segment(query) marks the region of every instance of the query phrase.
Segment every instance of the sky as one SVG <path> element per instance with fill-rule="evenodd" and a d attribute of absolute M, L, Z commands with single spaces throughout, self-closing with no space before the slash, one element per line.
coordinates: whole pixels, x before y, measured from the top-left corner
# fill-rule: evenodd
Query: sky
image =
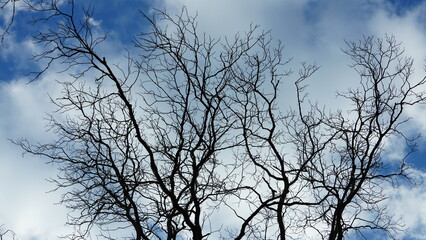
<path fill-rule="evenodd" d="M 367 36 L 383 37 L 387 34 L 394 35 L 404 46 L 406 55 L 414 58 L 415 71 L 413 78 L 425 77 L 426 47 L 426 1 L 416 0 L 363 0 L 353 1 L 333 0 L 174 0 L 95 0 L 86 2 L 90 2 L 94 9 L 93 22 L 100 30 L 109 32 L 109 38 L 100 48 L 104 55 L 117 59 L 121 57 L 123 49 L 133 47 L 133 37 L 144 30 L 146 25 L 141 16 L 139 10 L 149 14 L 154 8 L 165 9 L 172 14 L 178 13 L 184 5 L 190 14 L 197 15 L 200 31 L 218 37 L 231 36 L 249 29 L 251 23 L 259 25 L 261 29 L 270 30 L 275 42 L 279 40 L 285 45 L 285 56 L 293 58 L 291 67 L 297 70 L 302 61 L 315 62 L 322 68 L 311 78 L 309 89 L 310 97 L 331 108 L 340 108 L 342 103 L 336 101 L 336 91 L 345 89 L 352 83 L 357 81 L 355 73 L 347 66 L 351 63 L 341 49 L 345 47 L 345 40 L 358 41 Z M 60 192 L 49 192 L 54 186 L 45 179 L 55 177 L 56 169 L 41 159 L 22 154 L 22 150 L 8 140 L 26 138 L 42 142 L 53 138 L 52 133 L 46 132 L 46 114 L 54 110 L 48 96 L 58 96 L 61 90 L 54 80 L 62 80 L 69 77 L 54 68 L 45 73 L 41 79 L 30 83 L 29 72 L 40 69 L 42 63 L 31 61 L 31 56 L 41 49 L 33 41 L 31 36 L 43 26 L 30 24 L 31 12 L 19 6 L 23 3 L 18 1 L 15 19 L 9 33 L 0 47 L 0 226 L 14 231 L 21 240 L 53 240 L 70 230 L 65 224 L 67 210 L 62 206 L 55 204 L 60 198 Z M 405 225 L 408 230 L 399 236 L 403 239 L 426 239 L 426 184 L 420 184 L 415 186 L 402 186 L 395 191 L 389 191 L 388 206 Z M 411 134 L 421 133 L 423 137 L 418 140 L 418 151 L 407 160 L 413 164 L 413 175 L 420 183 L 426 179 L 426 105 L 407 109 L 407 116 L 413 119 L 403 129 Z M 404 155 L 406 150 L 398 139 L 389 139 L 387 156 L 390 161 Z M 4 30 L 10 18 L 11 8 L 7 5 L 0 13 L 0 30 Z M 284 82 L 283 94 L 290 104 L 294 91 L 293 82 Z"/>

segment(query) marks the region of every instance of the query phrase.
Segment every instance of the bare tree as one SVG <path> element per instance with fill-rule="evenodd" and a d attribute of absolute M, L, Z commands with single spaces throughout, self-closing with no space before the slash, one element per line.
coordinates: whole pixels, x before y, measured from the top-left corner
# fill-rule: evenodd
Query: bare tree
<path fill-rule="evenodd" d="M 351 110 L 329 113 L 319 106 L 308 101 L 306 80 L 319 68 L 315 65 L 303 64 L 296 81 L 297 107 L 284 113 L 279 109 L 281 79 L 291 77 L 281 46 L 272 42 L 269 32 L 260 32 L 254 25 L 245 34 L 237 34 L 234 39 L 217 39 L 197 32 L 196 19 L 188 15 L 186 8 L 176 17 L 158 9 L 152 17 L 140 13 L 150 25 L 150 31 L 136 36 L 135 49 L 126 51 L 125 62 L 113 63 L 96 50 L 107 36 L 100 35 L 90 21 L 94 10 L 79 12 L 73 1 L 60 8 L 56 1 L 30 6 L 32 10 L 46 14 L 39 22 L 57 23 L 50 31 L 38 33 L 35 40 L 47 50 L 34 58 L 47 61 L 46 68 L 34 77 L 39 76 L 53 64 L 60 62 L 75 80 L 61 83 L 64 87 L 63 96 L 52 100 L 59 110 L 50 117 L 50 128 L 59 136 L 55 142 L 44 144 L 32 144 L 25 140 L 17 142 L 26 152 L 47 157 L 59 166 L 60 174 L 53 182 L 66 191 L 61 200 L 71 211 L 70 225 L 76 225 L 80 231 L 68 237 L 75 238 L 88 236 L 93 226 L 100 227 L 105 238 L 112 238 L 110 232 L 132 229 L 131 239 L 205 239 L 209 238 L 256 239 L 286 239 L 303 238 L 306 228 L 314 228 L 322 239 L 342 239 L 352 233 L 364 234 L 372 229 L 382 231 L 393 237 L 400 227 L 379 203 L 387 197 L 380 192 L 384 181 L 396 185 L 403 178 L 409 179 L 404 158 L 397 167 L 388 164 L 381 158 L 386 138 L 397 135 L 403 137 L 411 149 L 413 142 L 400 131 L 405 107 L 424 102 L 426 94 L 418 91 L 426 79 L 412 80 L 412 59 L 402 58 L 403 51 L 393 37 L 378 39 L 368 37 L 358 43 L 348 42 L 347 52 L 361 78 L 360 87 L 338 95 L 353 104 Z M 218 213 L 232 212 L 237 226 L 222 226 L 214 222 Z M 77 14 L 86 16 L 78 19 Z"/>
<path fill-rule="evenodd" d="M 360 87 L 337 95 L 348 100 L 352 104 L 347 115 L 340 111 L 325 118 L 323 122 L 327 132 L 335 133 L 328 150 L 329 154 L 328 159 L 321 156 L 316 164 L 310 167 L 308 171 L 313 188 L 320 190 L 317 195 L 317 199 L 324 199 L 322 194 L 328 194 L 327 198 L 322 202 L 319 214 L 330 226 L 328 239 L 342 239 L 348 231 L 353 230 L 364 238 L 364 229 L 385 231 L 391 238 L 395 232 L 402 229 L 401 224 L 392 219 L 392 215 L 387 215 L 386 208 L 379 204 L 387 198 L 383 192 L 383 186 L 388 183 L 396 186 L 402 180 L 413 181 L 410 177 L 405 159 L 415 148 L 415 137 L 411 139 L 400 131 L 400 126 L 408 121 L 403 115 L 403 110 L 408 106 L 424 102 L 425 98 L 424 92 L 418 91 L 419 87 L 425 83 L 426 77 L 416 81 L 410 78 L 413 72 L 413 59 L 402 57 L 403 51 L 400 46 L 393 37 L 387 36 L 383 39 L 376 39 L 368 37 L 359 42 L 347 42 L 348 48 L 344 51 L 353 61 L 352 67 L 357 71 L 360 77 Z M 385 139 L 397 135 L 406 141 L 409 153 L 397 163 L 391 163 L 382 158 L 382 153 L 387 150 L 383 147 Z"/>

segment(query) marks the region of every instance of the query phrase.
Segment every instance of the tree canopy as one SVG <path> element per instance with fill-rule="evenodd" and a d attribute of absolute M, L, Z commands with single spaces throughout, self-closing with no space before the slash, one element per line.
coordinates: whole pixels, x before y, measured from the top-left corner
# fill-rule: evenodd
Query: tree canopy
<path fill-rule="evenodd" d="M 396 164 L 383 159 L 385 140 L 393 136 L 404 138 L 410 153 L 414 151 L 416 138 L 406 134 L 402 127 L 408 120 L 404 115 L 405 107 L 425 103 L 425 93 L 420 90 L 426 82 L 426 77 L 413 79 L 413 59 L 405 56 L 402 46 L 393 36 L 365 37 L 358 41 L 347 41 L 344 52 L 352 61 L 351 69 L 359 74 L 359 82 L 337 94 L 338 99 L 349 102 L 349 109 L 330 111 L 308 98 L 308 79 L 319 69 L 319 65 L 303 63 L 296 75 L 287 67 L 292 58 L 285 56 L 282 45 L 272 40 L 271 33 L 253 25 L 245 32 L 236 34 L 234 38 L 217 39 L 198 31 L 196 19 L 183 8 L 179 16 L 170 15 L 166 10 L 157 10 L 152 14 L 141 13 L 141 18 L 149 24 L 149 30 L 135 36 L 133 49 L 125 49 L 124 61 L 113 62 L 98 49 L 109 36 L 98 31 L 92 20 L 93 8 L 82 9 L 72 1 L 62 4 L 57 1 L 41 1 L 37 3 L 26 2 L 31 10 L 37 13 L 35 22 L 51 27 L 34 36 L 36 43 L 45 49 L 33 59 L 45 62 L 45 68 L 33 75 L 35 81 L 54 65 L 59 66 L 73 77 L 73 81 L 58 81 L 63 87 L 62 97 L 52 100 L 58 110 L 49 116 L 49 127 L 58 137 L 50 143 L 33 143 L 24 139 L 16 141 L 26 152 L 45 157 L 57 166 L 60 172 L 54 183 L 66 192 L 60 201 L 70 209 L 69 223 L 78 230 L 67 237 L 71 239 L 89 238 L 93 226 L 101 229 L 102 239 L 124 238 L 141 239 L 305 239 L 308 231 L 315 232 L 319 239 L 366 238 L 371 231 L 379 231 L 391 237 L 404 228 L 381 203 L 387 197 L 382 188 L 389 184 L 395 187 L 403 181 L 411 182 L 410 169 L 403 156 Z M 295 82 L 296 106 L 283 106 L 281 89 L 283 80 Z"/>

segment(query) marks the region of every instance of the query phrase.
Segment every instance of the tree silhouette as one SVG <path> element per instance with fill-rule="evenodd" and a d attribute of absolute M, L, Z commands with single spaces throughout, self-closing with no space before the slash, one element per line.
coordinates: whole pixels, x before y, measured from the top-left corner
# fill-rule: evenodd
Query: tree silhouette
<path fill-rule="evenodd" d="M 99 226 L 106 239 L 110 232 L 131 229 L 131 239 L 229 239 L 304 239 L 308 228 L 317 232 L 320 238 L 333 240 L 354 234 L 363 237 L 365 233 L 376 230 L 393 237 L 402 228 L 380 203 L 386 198 L 382 190 L 387 183 L 397 186 L 404 179 L 410 180 L 404 157 L 395 166 L 382 159 L 385 140 L 392 136 L 402 136 L 411 152 L 415 143 L 400 130 L 406 120 L 403 114 L 405 107 L 425 102 L 425 93 L 418 90 L 426 81 L 426 77 L 416 80 L 411 78 L 413 59 L 404 57 L 399 43 L 391 36 L 380 38 L 367 37 L 358 42 L 348 42 L 345 52 L 351 59 L 360 79 L 359 85 L 337 95 L 350 103 L 350 110 L 330 112 L 308 100 L 306 80 L 319 68 L 315 65 L 303 64 L 296 80 L 297 106 L 282 113 L 280 87 L 283 79 L 292 77 L 281 45 L 273 42 L 269 32 L 261 32 L 256 25 L 233 39 L 216 39 L 198 32 L 196 19 L 188 14 L 185 8 L 176 17 L 157 9 L 152 17 L 141 13 L 151 30 L 135 36 L 135 49 L 127 50 L 125 61 L 114 63 L 97 50 L 105 38 L 90 21 L 94 10 L 85 10 L 83 19 L 75 16 L 80 13 L 72 0 L 63 7 L 53 1 L 30 6 L 32 10 L 46 15 L 37 21 L 56 25 L 49 30 L 38 34 L 34 38 L 47 49 L 34 59 L 47 61 L 45 69 L 35 75 L 35 80 L 54 64 L 58 63 L 75 78 L 73 82 L 60 82 L 63 86 L 63 96 L 52 100 L 59 112 L 50 116 L 49 126 L 57 135 L 56 142 L 36 144 L 23 140 L 16 142 L 27 152 L 46 157 L 58 166 L 60 173 L 54 181 L 60 189 L 66 189 L 61 201 L 72 211 L 69 223 L 80 230 L 69 237 L 73 239 L 88 236 L 93 226 Z M 214 222 L 224 214 L 235 222 L 231 227 Z"/>

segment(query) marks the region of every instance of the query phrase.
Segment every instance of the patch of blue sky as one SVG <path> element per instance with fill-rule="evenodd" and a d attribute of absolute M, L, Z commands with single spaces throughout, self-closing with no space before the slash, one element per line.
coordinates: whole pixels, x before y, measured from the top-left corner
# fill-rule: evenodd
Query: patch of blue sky
<path fill-rule="evenodd" d="M 118 40 L 126 45 L 131 44 L 136 34 L 141 33 L 146 25 L 146 22 L 141 13 L 142 11 L 149 16 L 150 3 L 148 1 L 140 0 L 130 0 L 126 1 L 97 1 L 96 5 L 92 5 L 94 12 L 93 19 L 98 22 L 103 29 L 108 32 L 110 38 L 114 40 Z"/>
<path fill-rule="evenodd" d="M 419 170 L 426 171 L 426 149 L 421 149 L 419 150 L 418 150 L 409 155 L 409 156 L 407 159 L 408 164 L 415 166 L 415 168 Z"/>
<path fill-rule="evenodd" d="M 374 1 L 365 0 L 350 2 L 338 2 L 330 0 L 324 1 L 309 1 L 305 6 L 304 10 L 304 14 L 305 20 L 311 24 L 315 24 L 322 19 L 320 18 L 325 16 L 323 15 L 333 12 L 336 18 L 343 14 L 345 15 L 350 11 L 351 15 L 346 17 L 355 18 L 359 21 L 365 20 L 370 17 L 373 10 L 378 8 L 378 3 Z"/>
<path fill-rule="evenodd" d="M 392 10 L 393 8 L 394 13 L 400 16 L 405 14 L 408 11 L 410 11 L 414 9 L 424 2 L 424 0 L 385 0 L 392 5 Z"/>

